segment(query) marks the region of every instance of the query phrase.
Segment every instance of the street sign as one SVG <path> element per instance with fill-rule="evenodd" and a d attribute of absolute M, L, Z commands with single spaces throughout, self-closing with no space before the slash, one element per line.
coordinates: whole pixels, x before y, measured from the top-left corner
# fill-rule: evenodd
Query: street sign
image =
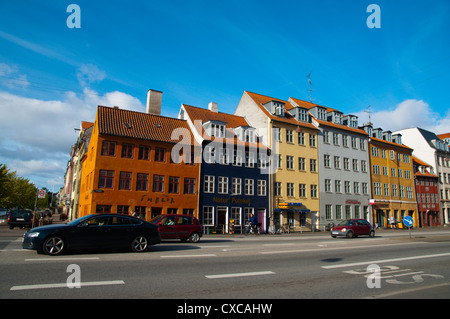
<path fill-rule="evenodd" d="M 412 217 L 410 216 L 405 216 L 403 219 L 403 224 L 407 227 L 412 227 L 414 223 L 414 221 Z"/>
<path fill-rule="evenodd" d="M 44 190 L 39 190 L 38 193 L 38 198 L 45 198 L 46 194 L 46 191 Z"/>

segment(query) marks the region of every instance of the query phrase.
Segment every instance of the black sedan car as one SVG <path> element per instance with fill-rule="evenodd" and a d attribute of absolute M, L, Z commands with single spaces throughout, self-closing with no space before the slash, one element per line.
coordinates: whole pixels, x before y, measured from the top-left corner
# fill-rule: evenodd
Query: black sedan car
<path fill-rule="evenodd" d="M 24 234 L 23 243 L 22 248 L 27 249 L 36 250 L 40 253 L 51 255 L 58 255 L 70 249 L 76 250 L 85 249 L 115 249 L 128 248 L 135 252 L 142 252 L 147 250 L 148 246 L 160 243 L 160 234 L 157 226 L 131 216 L 111 214 L 96 214 L 85 216 L 65 224 L 57 224 L 33 228 Z"/>

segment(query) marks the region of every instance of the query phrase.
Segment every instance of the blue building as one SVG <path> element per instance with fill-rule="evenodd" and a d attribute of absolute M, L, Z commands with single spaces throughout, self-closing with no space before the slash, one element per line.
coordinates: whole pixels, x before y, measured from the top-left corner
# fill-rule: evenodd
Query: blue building
<path fill-rule="evenodd" d="M 199 183 L 199 217 L 201 222 L 206 230 L 227 233 L 231 231 L 240 232 L 245 228 L 251 215 L 254 214 L 260 224 L 262 232 L 266 232 L 269 224 L 269 200 L 270 196 L 269 183 L 269 159 L 270 151 L 261 141 L 254 128 L 249 125 L 245 118 L 239 116 L 218 112 L 217 103 L 210 103 L 208 109 L 204 109 L 182 104 L 178 117 L 187 121 L 193 133 L 196 142 L 202 146 L 202 151 Z"/>

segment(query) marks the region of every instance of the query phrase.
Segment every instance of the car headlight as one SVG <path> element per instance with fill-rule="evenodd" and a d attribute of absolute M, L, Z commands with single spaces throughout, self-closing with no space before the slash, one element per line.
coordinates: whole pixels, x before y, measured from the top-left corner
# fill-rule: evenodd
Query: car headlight
<path fill-rule="evenodd" d="M 346 228 L 341 229 L 341 232 L 345 232 L 346 230 Z"/>
<path fill-rule="evenodd" d="M 39 236 L 39 232 L 31 232 L 27 234 L 27 237 L 32 238 L 37 237 Z"/>

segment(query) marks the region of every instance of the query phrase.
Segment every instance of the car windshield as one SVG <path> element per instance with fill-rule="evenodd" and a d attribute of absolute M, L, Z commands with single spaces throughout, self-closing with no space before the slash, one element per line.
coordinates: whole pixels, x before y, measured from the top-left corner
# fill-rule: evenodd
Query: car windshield
<path fill-rule="evenodd" d="M 341 222 L 337 225 L 346 226 L 350 226 L 354 225 L 355 221 L 353 220 L 345 220 Z"/>
<path fill-rule="evenodd" d="M 86 215 L 88 216 L 84 216 L 74 220 L 67 223 L 67 225 L 72 226 L 74 226 L 78 224 L 84 220 L 88 218 L 92 217 L 92 215 Z"/>
<path fill-rule="evenodd" d="M 155 223 L 163 217 L 164 217 L 163 215 L 159 215 L 149 220 L 149 223 Z"/>

